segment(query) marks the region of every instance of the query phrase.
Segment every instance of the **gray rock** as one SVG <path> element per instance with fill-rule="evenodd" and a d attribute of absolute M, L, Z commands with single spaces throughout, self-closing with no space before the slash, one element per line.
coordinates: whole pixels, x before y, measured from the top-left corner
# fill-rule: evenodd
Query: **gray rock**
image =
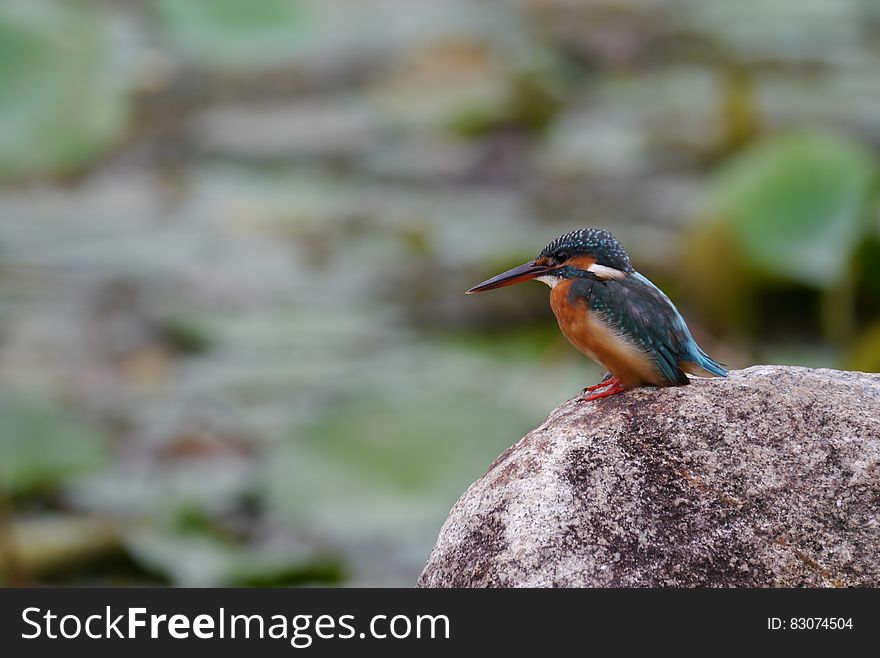
<path fill-rule="evenodd" d="M 880 375 L 789 367 L 761 366 L 733 372 L 729 379 L 696 379 L 688 387 L 638 390 L 592 403 L 566 401 L 541 425 L 501 455 L 454 505 L 417 584 L 422 587 L 501 587 L 880 586 Z"/>

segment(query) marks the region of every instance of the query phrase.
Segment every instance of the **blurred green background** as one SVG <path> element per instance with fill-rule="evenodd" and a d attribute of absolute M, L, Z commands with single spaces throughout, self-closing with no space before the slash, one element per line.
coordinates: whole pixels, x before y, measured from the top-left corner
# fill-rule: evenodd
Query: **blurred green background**
<path fill-rule="evenodd" d="M 0 6 L 0 579 L 7 584 L 330 585 L 413 585 L 449 507 L 495 456 L 601 373 L 560 336 L 539 283 L 467 298 L 463 290 L 533 256 L 555 235 L 584 225 L 609 227 L 628 248 L 637 266 L 676 300 L 705 349 L 734 368 L 764 362 L 880 371 L 880 0 L 4 0 Z"/>

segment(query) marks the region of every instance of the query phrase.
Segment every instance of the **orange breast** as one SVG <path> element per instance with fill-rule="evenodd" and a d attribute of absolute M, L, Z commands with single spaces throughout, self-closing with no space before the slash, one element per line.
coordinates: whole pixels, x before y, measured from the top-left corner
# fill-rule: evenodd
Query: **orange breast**
<path fill-rule="evenodd" d="M 569 291 L 572 280 L 563 280 L 551 290 L 551 307 L 556 317 L 561 330 L 574 347 L 603 366 L 626 387 L 634 387 L 647 384 L 664 385 L 664 379 L 652 358 L 644 351 L 618 334 L 597 314 L 591 311 L 584 300 L 569 301 Z"/>

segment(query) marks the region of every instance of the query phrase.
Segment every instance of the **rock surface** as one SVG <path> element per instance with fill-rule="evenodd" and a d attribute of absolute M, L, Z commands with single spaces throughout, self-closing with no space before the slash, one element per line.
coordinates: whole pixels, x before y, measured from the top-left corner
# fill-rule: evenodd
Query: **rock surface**
<path fill-rule="evenodd" d="M 591 403 L 565 402 L 540 426 L 502 454 L 454 505 L 418 582 L 420 587 L 849 586 L 880 586 L 880 375 L 789 367 L 763 366 L 732 372 L 728 379 L 697 379 L 687 387 L 638 390 Z"/>

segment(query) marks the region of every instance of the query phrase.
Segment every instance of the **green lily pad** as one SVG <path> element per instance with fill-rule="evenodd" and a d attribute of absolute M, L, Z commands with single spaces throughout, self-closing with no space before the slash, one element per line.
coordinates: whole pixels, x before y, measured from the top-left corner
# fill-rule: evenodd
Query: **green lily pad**
<path fill-rule="evenodd" d="M 352 563 L 355 578 L 365 582 L 377 582 L 377 573 L 389 564 L 397 564 L 391 583 L 405 583 L 414 580 L 450 507 L 467 486 L 484 473 L 490 462 L 534 425 L 534 418 L 509 407 L 502 408 L 488 396 L 468 395 L 438 390 L 435 398 L 393 402 L 373 399 L 350 404 L 292 436 L 269 466 L 267 478 L 271 508 L 298 529 L 326 539 L 345 552 Z"/>
<path fill-rule="evenodd" d="M 108 456 L 108 446 L 103 436 L 52 405 L 41 401 L 0 397 L 0 487 L 13 494 L 22 493 L 47 486 L 52 486 L 69 478 L 102 467 Z"/>
<path fill-rule="evenodd" d="M 159 25 L 173 47 L 186 56 L 201 64 L 214 68 L 241 69 L 282 64 L 291 60 L 299 51 L 300 41 L 312 19 L 305 0 L 185 0 L 154 0 L 153 4 Z"/>
<path fill-rule="evenodd" d="M 61 3 L 42 0 L 13 0 L 0 5 L 0 165 L 0 179 L 40 174 L 66 172 L 95 158 L 120 137 L 127 123 L 127 103 L 121 78 L 115 69 L 119 58 L 111 56 L 107 21 L 99 12 L 89 9 L 81 3 Z"/>
<path fill-rule="evenodd" d="M 768 140 L 737 157 L 724 168 L 715 182 L 710 203 L 712 214 L 728 224 L 750 266 L 763 272 L 820 288 L 834 287 L 844 279 L 855 249 L 871 229 L 871 218 L 868 210 L 878 178 L 877 164 L 871 153 L 860 145 L 844 137 L 821 133 L 797 133 Z"/>

